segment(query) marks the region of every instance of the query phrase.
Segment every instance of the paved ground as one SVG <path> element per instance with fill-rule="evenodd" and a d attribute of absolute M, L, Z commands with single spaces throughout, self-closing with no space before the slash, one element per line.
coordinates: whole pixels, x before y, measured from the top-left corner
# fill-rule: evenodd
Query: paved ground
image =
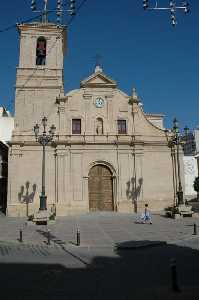
<path fill-rule="evenodd" d="M 58 218 L 55 223 L 48 226 L 25 225 L 25 219 L 22 220 L 0 216 L 0 266 L 1 300 L 16 299 L 74 299 L 106 299 L 142 299 L 146 298 L 150 300 L 169 299 L 198 299 L 199 289 L 199 236 L 193 236 L 193 223 L 197 224 L 199 230 L 199 218 L 185 218 L 181 220 L 169 219 L 159 215 L 153 215 L 153 224 L 135 224 L 137 216 L 129 214 L 107 213 L 94 213 L 76 217 Z M 182 292 L 172 292 L 171 265 L 172 258 L 176 259 L 179 286 Z M 77 227 L 80 231 L 81 237 L 81 247 L 76 246 L 76 235 Z M 46 233 L 48 229 L 51 234 L 51 243 L 49 247 L 46 243 Z M 20 228 L 23 228 L 23 244 L 18 241 Z"/>
<path fill-rule="evenodd" d="M 47 226 L 38 226 L 31 223 L 27 225 L 26 219 L 0 217 L 0 241 L 17 241 L 19 238 L 19 230 L 23 229 L 23 238 L 24 242 L 29 243 L 43 244 L 46 241 L 47 231 L 50 230 L 51 236 L 51 242 L 54 244 L 75 244 L 77 229 L 80 229 L 81 242 L 81 246 L 91 247 L 96 246 L 113 246 L 119 243 L 123 243 L 129 241 L 141 241 L 145 240 L 152 241 L 172 241 L 184 239 L 187 237 L 191 237 L 193 232 L 193 224 L 196 223 L 199 227 L 199 218 L 184 218 L 180 220 L 176 220 L 157 215 L 153 215 L 153 224 L 134 224 L 137 219 L 137 215 L 113 213 L 93 213 L 73 217 L 57 218 L 55 223 Z"/>

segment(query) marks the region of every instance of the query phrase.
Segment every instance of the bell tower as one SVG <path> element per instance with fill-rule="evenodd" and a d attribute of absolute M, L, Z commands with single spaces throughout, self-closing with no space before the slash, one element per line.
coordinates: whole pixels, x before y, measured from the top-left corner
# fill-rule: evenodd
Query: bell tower
<path fill-rule="evenodd" d="M 56 98 L 64 93 L 63 72 L 63 64 L 66 45 L 66 27 L 61 25 L 57 25 L 53 23 L 43 22 L 37 22 L 39 23 L 19 24 L 17 26 L 20 38 L 20 47 L 19 64 L 17 68 L 16 83 L 15 108 L 15 130 L 20 132 L 32 130 L 35 123 L 44 115 L 50 118 L 51 113 L 56 112 L 56 108 L 55 104 Z"/>

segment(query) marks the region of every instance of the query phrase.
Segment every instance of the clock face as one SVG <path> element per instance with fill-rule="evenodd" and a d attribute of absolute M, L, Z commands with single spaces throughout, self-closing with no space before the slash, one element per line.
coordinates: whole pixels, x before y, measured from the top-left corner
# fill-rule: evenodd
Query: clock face
<path fill-rule="evenodd" d="M 96 98 L 95 103 L 96 107 L 99 108 L 103 107 L 104 103 L 104 100 L 103 99 L 99 97 L 100 98 Z"/>

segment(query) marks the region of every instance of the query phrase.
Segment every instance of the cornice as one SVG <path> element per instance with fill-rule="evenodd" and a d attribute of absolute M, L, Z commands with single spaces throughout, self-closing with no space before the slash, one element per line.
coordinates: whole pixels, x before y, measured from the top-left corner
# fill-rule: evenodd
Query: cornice
<path fill-rule="evenodd" d="M 21 32 L 23 30 L 36 30 L 40 29 L 42 31 L 51 31 L 52 33 L 52 30 L 57 31 L 65 31 L 67 27 L 66 25 L 59 25 L 52 23 L 46 23 L 38 22 L 36 23 L 20 23 L 16 24 L 18 31 Z"/>
<path fill-rule="evenodd" d="M 54 85 L 56 86 L 52 85 L 40 86 L 39 85 L 35 86 L 32 85 L 28 86 L 21 85 L 17 85 L 15 86 L 14 87 L 14 88 L 19 89 L 63 89 L 63 85 Z"/>

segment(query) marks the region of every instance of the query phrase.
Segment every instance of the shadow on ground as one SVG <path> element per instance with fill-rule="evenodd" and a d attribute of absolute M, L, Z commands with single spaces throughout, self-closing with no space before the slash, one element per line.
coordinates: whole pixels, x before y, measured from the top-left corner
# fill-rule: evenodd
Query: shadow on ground
<path fill-rule="evenodd" d="M 152 247 L 137 248 L 133 246 L 138 244 L 138 240 L 119 244 L 115 251 L 117 256 L 113 257 L 104 255 L 99 255 L 100 251 L 99 248 L 92 260 L 83 268 L 68 268 L 58 264 L 21 264 L 6 263 L 0 265 L 1 295 L 1 300 L 34 300 L 57 300 L 61 299 L 102 300 L 119 299 L 117 300 L 144 299 L 150 300 L 181 299 L 186 299 L 193 300 L 198 299 L 199 289 L 199 252 L 190 248 L 173 245 L 159 244 L 158 240 Z M 172 292 L 171 285 L 171 271 L 170 262 L 174 257 L 177 262 L 177 267 L 178 281 L 181 292 Z M 146 246 L 148 241 L 142 241 Z"/>
<path fill-rule="evenodd" d="M 38 233 L 42 235 L 45 239 L 45 243 L 48 243 L 48 239 L 50 243 L 52 242 L 59 245 L 65 245 L 66 243 L 66 242 L 60 239 L 56 236 L 54 235 L 49 231 L 50 232 L 43 230 L 36 230 Z"/>

